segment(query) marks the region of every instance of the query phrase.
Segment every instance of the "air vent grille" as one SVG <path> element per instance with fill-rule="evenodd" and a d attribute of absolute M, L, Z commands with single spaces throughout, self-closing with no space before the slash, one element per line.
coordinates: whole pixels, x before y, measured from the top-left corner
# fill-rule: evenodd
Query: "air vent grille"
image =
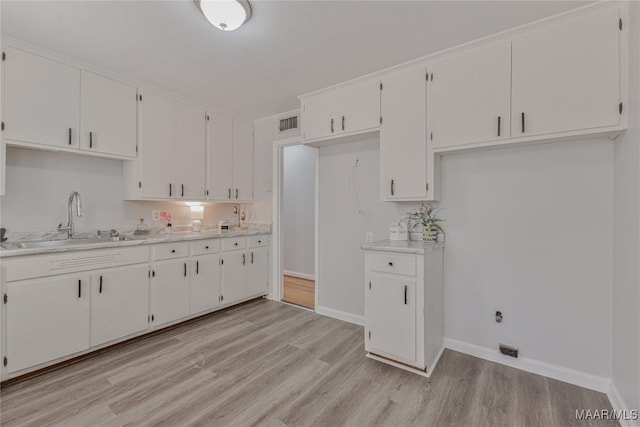
<path fill-rule="evenodd" d="M 279 132 L 283 132 L 296 129 L 298 128 L 298 116 L 291 116 L 293 117 L 289 117 L 280 119 L 279 124 Z"/>

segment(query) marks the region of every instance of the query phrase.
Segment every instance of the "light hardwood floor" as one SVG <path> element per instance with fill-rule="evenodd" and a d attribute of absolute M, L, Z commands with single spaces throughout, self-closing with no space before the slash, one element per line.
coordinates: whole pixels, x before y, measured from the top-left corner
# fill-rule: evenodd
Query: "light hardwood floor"
<path fill-rule="evenodd" d="M 292 276 L 284 275 L 283 278 L 283 300 L 287 302 L 310 308 L 315 308 L 315 281 L 313 280 L 304 279 Z"/>
<path fill-rule="evenodd" d="M 2 389 L 0 420 L 1 426 L 122 426 L 126 425 L 207 426 L 286 426 L 309 425 L 340 426 L 579 426 L 614 425 L 618 423 L 575 421 L 575 409 L 612 409 L 604 394 L 446 350 L 432 377 L 428 379 L 364 358 L 363 328 L 286 305 L 262 299 L 211 315 L 204 319 L 42 376 Z"/>

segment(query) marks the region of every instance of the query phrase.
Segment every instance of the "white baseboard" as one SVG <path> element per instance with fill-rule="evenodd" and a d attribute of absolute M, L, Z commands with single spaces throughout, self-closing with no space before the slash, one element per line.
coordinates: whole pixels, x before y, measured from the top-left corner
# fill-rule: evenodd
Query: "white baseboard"
<path fill-rule="evenodd" d="M 315 281 L 315 276 L 311 274 L 302 273 L 284 270 L 283 271 L 283 275 L 285 275 L 308 280 L 312 280 Z"/>
<path fill-rule="evenodd" d="M 500 354 L 498 350 L 467 343 L 449 338 L 444 338 L 444 345 L 446 348 L 505 365 L 547 377 L 583 387 L 605 393 L 609 391 L 611 382 L 609 378 L 602 377 L 576 370 L 551 364 L 549 363 L 527 358 L 514 358 Z"/>
<path fill-rule="evenodd" d="M 349 313 L 325 307 L 320 306 L 316 306 L 315 309 L 316 313 L 329 317 L 362 326 L 364 326 L 364 316 L 359 316 Z"/>
<path fill-rule="evenodd" d="M 628 417 L 632 416 L 631 415 L 631 410 L 634 409 L 640 412 L 640 408 L 631 408 L 627 405 L 622 397 L 619 392 L 613 381 L 611 380 L 609 390 L 607 391 L 607 395 L 612 406 L 614 411 L 620 411 Z M 621 427 L 640 427 L 640 420 L 619 419 Z"/>

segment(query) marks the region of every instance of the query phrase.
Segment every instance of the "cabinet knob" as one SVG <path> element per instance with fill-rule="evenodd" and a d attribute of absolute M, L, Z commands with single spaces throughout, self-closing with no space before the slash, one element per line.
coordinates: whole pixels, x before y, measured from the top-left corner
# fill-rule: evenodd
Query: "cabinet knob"
<path fill-rule="evenodd" d="M 259 245 L 262 241 L 260 240 L 258 240 Z"/>
<path fill-rule="evenodd" d="M 204 249 L 207 249 L 208 251 L 209 247 L 208 245 L 204 247 L 206 248 Z"/>
<path fill-rule="evenodd" d="M 233 244 L 236 246 L 238 246 L 238 243 L 236 242 Z"/>
<path fill-rule="evenodd" d="M 388 265 L 391 267 L 393 267 L 393 262 L 388 262 Z"/>
<path fill-rule="evenodd" d="M 177 250 L 173 249 L 172 248 L 171 253 L 175 253 L 176 251 Z"/>

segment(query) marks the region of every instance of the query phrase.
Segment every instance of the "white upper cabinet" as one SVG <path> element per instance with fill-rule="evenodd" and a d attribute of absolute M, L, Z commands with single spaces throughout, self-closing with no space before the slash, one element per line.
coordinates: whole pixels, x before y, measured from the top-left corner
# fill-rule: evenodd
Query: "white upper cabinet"
<path fill-rule="evenodd" d="M 431 62 L 427 66 L 428 77 L 427 94 L 427 103 L 428 113 L 427 118 L 429 137 L 434 149 L 483 142 L 508 139 L 510 130 L 511 43 L 502 42 L 476 48 Z"/>
<path fill-rule="evenodd" d="M 139 176 L 134 185 L 139 188 L 139 195 L 143 198 L 170 198 L 174 195 L 176 190 L 175 185 L 172 181 L 171 172 L 174 168 L 174 163 L 172 157 L 176 126 L 176 115 L 175 100 L 150 92 L 144 92 L 140 104 L 140 143 L 138 163 L 138 170 Z"/>
<path fill-rule="evenodd" d="M 581 16 L 562 23 L 544 27 L 524 34 L 513 39 L 512 110 L 511 132 L 513 138 L 615 126 L 620 123 L 619 104 L 621 100 L 619 91 L 620 85 L 620 10 L 616 8 Z"/>
<path fill-rule="evenodd" d="M 175 172 L 174 181 L 176 185 L 175 197 L 191 200 L 196 199 L 203 199 L 205 195 L 205 169 L 206 159 L 205 155 L 206 139 L 206 111 L 200 108 L 180 102 L 176 102 L 176 125 L 175 138 L 173 146 L 173 168 Z"/>
<path fill-rule="evenodd" d="M 236 201 L 248 202 L 253 200 L 253 127 L 235 120 L 233 123 L 233 183 L 234 191 L 232 195 Z"/>
<path fill-rule="evenodd" d="M 215 201 L 226 201 L 251 202 L 253 198 L 253 130 L 252 126 L 230 118 L 211 116 L 209 121 L 207 159 L 207 199 Z"/>
<path fill-rule="evenodd" d="M 207 166 L 208 178 L 207 187 L 207 199 L 219 201 L 231 200 L 231 195 L 233 184 L 233 162 L 229 160 L 233 158 L 233 119 L 216 116 L 210 116 L 208 127 Z"/>
<path fill-rule="evenodd" d="M 426 82 L 424 65 L 395 72 L 382 78 L 382 97 L 381 101 L 382 121 L 380 128 L 381 200 L 401 200 L 422 199 L 426 197 L 427 178 L 426 171 L 426 99 L 425 90 Z"/>
<path fill-rule="evenodd" d="M 305 143 L 310 143 L 377 130 L 380 126 L 380 82 L 377 78 L 350 84 L 321 93 L 302 97 L 302 115 L 303 139 Z"/>
<path fill-rule="evenodd" d="M 71 148 L 78 148 L 78 139 L 80 112 L 80 69 L 11 47 L 7 47 L 4 51 L 6 56 L 4 61 L 3 120 L 5 127 L 3 134 L 4 139 L 26 144 Z"/>
<path fill-rule="evenodd" d="M 114 80 L 86 71 L 82 71 L 81 78 L 81 110 L 80 148 L 88 151 L 132 158 L 136 158 L 137 130 L 137 89 Z"/>

